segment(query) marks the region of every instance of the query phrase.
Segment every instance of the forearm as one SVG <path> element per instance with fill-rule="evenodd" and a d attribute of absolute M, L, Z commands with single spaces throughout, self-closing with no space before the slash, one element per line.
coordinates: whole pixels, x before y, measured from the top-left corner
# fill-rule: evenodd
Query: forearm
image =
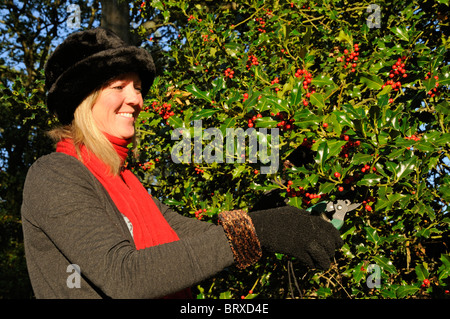
<path fill-rule="evenodd" d="M 153 199 L 155 203 L 167 221 L 170 225 L 176 232 L 180 238 L 195 236 L 201 233 L 209 230 L 217 226 L 211 223 L 184 216 L 174 211 L 166 205 L 155 199 Z"/>

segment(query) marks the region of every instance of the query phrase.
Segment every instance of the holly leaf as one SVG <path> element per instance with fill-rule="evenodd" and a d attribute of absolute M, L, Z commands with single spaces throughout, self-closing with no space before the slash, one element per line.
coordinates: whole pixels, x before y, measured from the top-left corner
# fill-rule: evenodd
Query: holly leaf
<path fill-rule="evenodd" d="M 296 106 L 301 102 L 302 98 L 301 87 L 302 89 L 302 83 L 300 80 L 293 88 L 291 92 L 290 99 L 290 105 L 292 106 Z"/>
<path fill-rule="evenodd" d="M 409 36 L 408 31 L 405 26 L 398 26 L 396 27 L 392 27 L 390 30 L 400 39 L 405 41 L 409 41 Z"/>
<path fill-rule="evenodd" d="M 200 99 L 207 100 L 205 101 L 211 102 L 212 100 L 210 96 L 210 92 L 206 92 L 199 89 L 195 84 L 191 84 L 186 87 L 186 91 L 190 92 L 191 94 Z"/>
<path fill-rule="evenodd" d="M 324 97 L 323 94 L 319 93 L 313 93 L 312 95 L 311 93 L 310 100 L 311 104 L 315 105 L 316 106 L 321 110 L 325 107 Z"/>
<path fill-rule="evenodd" d="M 423 280 L 428 278 L 429 277 L 429 273 L 427 269 L 421 264 L 420 264 L 415 267 L 415 271 L 418 279 L 418 281 L 423 281 Z"/>
<path fill-rule="evenodd" d="M 383 84 L 384 84 L 382 80 L 376 76 L 372 75 L 365 75 L 360 78 L 360 82 L 364 84 L 371 89 L 375 90 L 379 90 L 381 89 Z"/>
<path fill-rule="evenodd" d="M 204 109 L 200 111 L 195 113 L 192 118 L 192 120 L 199 120 L 203 118 L 208 118 L 218 111 L 215 109 Z"/>

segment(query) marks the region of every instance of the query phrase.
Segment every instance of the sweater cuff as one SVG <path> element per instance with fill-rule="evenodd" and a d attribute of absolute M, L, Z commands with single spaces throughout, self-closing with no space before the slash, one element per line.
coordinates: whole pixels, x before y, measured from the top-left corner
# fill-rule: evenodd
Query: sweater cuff
<path fill-rule="evenodd" d="M 245 211 L 241 210 L 235 210 L 231 211 L 225 211 L 219 214 L 219 221 L 223 227 L 232 249 L 237 268 L 243 269 L 257 262 L 262 255 L 262 251 L 260 243 L 256 235 L 255 228 L 251 219 Z"/>

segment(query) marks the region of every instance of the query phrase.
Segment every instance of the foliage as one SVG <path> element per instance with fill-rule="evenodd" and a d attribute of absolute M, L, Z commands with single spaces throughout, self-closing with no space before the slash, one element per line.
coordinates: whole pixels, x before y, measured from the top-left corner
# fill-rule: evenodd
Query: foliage
<path fill-rule="evenodd" d="M 154 84 L 145 111 L 141 113 L 138 126 L 140 135 L 139 160 L 130 164 L 154 194 L 182 214 L 213 222 L 220 211 L 254 206 L 264 191 L 278 189 L 291 205 L 306 209 L 320 201 L 347 198 L 363 204 L 348 216 L 341 231 L 345 243 L 328 271 L 304 269 L 288 256 L 267 253 L 258 264 L 244 271 L 229 269 L 197 286 L 197 298 L 287 298 L 291 297 L 318 298 L 448 298 L 450 263 L 448 248 L 449 222 L 448 210 L 449 196 L 449 74 L 447 1 L 382 1 L 377 8 L 369 8 L 370 2 L 322 1 L 241 1 L 234 5 L 155 0 L 147 3 L 135 2 L 144 20 L 147 16 L 146 6 L 168 24 L 177 26 L 178 34 L 165 52 L 168 66 Z M 247 145 L 245 162 L 196 163 L 193 150 L 190 163 L 174 163 L 170 152 L 179 141 L 170 138 L 175 128 L 182 128 L 194 135 L 194 120 L 202 120 L 202 129 L 217 128 L 225 135 L 226 128 L 280 128 L 280 169 L 273 175 L 260 174 L 261 163 L 250 163 Z M 312 156 L 293 166 L 285 160 L 294 149 L 301 149 Z M 372 263 L 380 268 L 381 285 L 371 289 L 366 283 L 372 274 L 368 269 Z M 379 27 L 366 20 L 378 12 L 381 18 Z M 203 150 L 212 142 L 203 136 Z M 156 47 L 155 39 L 150 37 L 148 45 Z M 295 279 L 300 287 L 292 292 Z"/>

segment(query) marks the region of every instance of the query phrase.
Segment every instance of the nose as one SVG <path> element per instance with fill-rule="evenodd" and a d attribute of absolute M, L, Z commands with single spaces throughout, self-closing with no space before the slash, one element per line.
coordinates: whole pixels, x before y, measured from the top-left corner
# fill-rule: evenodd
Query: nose
<path fill-rule="evenodd" d="M 131 106 L 137 110 L 140 112 L 143 104 L 143 99 L 141 94 L 139 90 L 135 89 L 135 88 L 132 82 L 127 87 L 125 98 L 125 102 L 126 104 Z"/>

